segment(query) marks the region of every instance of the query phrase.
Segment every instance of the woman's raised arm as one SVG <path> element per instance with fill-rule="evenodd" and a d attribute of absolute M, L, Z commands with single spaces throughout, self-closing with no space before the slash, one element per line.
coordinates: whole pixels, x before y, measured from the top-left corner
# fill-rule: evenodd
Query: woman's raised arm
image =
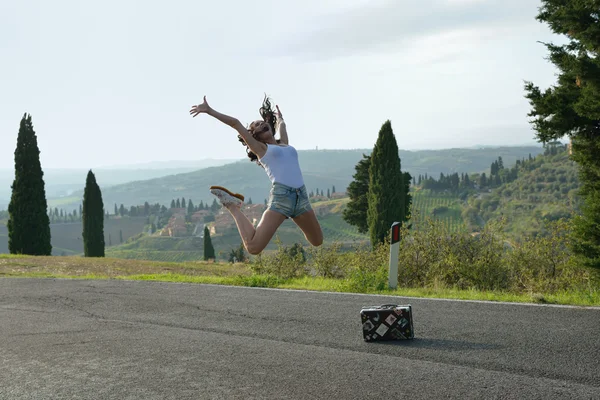
<path fill-rule="evenodd" d="M 256 140 L 252 135 L 241 123 L 238 119 L 219 112 L 210 107 L 207 102 L 205 95 L 202 104 L 192 106 L 190 113 L 195 118 L 198 114 L 205 113 L 215 118 L 225 124 L 235 129 L 243 139 L 251 150 L 260 157 L 266 152 L 266 145 L 263 143 Z"/>

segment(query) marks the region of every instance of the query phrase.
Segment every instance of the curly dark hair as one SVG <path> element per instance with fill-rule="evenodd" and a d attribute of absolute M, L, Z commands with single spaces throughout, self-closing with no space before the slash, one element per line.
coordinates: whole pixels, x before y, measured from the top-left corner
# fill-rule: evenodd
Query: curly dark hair
<path fill-rule="evenodd" d="M 274 136 L 276 131 L 275 129 L 277 118 L 275 112 L 272 107 L 269 97 L 265 94 L 262 105 L 259 109 L 259 113 L 262 119 L 269 124 Z M 255 162 L 259 165 L 264 168 L 260 163 L 256 154 L 252 152 L 242 137 L 238 134 L 238 140 L 246 147 L 246 151 L 247 155 L 251 162 Z M 249 132 L 254 136 L 254 128 L 251 124 L 248 128 Z M 275 140 L 279 145 L 280 141 Z"/>

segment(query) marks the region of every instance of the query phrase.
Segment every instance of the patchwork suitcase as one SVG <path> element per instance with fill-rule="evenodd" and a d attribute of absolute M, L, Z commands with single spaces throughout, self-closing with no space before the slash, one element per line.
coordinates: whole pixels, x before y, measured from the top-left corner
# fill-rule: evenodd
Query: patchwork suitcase
<path fill-rule="evenodd" d="M 379 306 L 374 306 L 362 307 L 360 314 L 363 328 L 363 336 L 365 341 L 405 340 L 414 338 L 414 334 L 412 314 L 412 309 L 411 305 L 402 305 L 387 304 Z"/>

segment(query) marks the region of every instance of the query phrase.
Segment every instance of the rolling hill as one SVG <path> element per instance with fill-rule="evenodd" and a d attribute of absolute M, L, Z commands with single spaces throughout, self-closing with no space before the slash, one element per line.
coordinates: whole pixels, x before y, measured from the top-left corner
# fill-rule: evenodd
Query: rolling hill
<path fill-rule="evenodd" d="M 72 223 L 50 224 L 51 232 L 52 255 L 74 255 L 83 253 L 82 230 L 82 226 L 81 222 L 76 222 Z M 104 222 L 105 226 L 104 233 L 107 248 L 110 240 L 114 246 L 119 243 L 121 233 L 124 241 L 142 232 L 146 222 L 146 217 L 127 217 L 125 218 L 109 219 Z M 8 253 L 8 231 L 6 225 L 0 223 L 0 253 Z"/>
<path fill-rule="evenodd" d="M 185 161 L 162 162 L 133 165 L 93 168 L 98 183 L 103 187 L 126 183 L 133 181 L 143 180 L 181 173 L 196 171 L 203 168 L 222 165 L 237 161 L 232 159 L 202 159 L 202 160 L 183 162 Z M 44 174 L 46 195 L 48 199 L 69 196 L 74 192 L 83 189 L 88 169 L 68 169 L 46 168 Z M 0 210 L 7 208 L 11 194 L 11 187 L 14 177 L 14 169 L 0 169 Z"/>
<path fill-rule="evenodd" d="M 465 219 L 479 219 L 481 223 L 502 217 L 506 218 L 506 231 L 515 241 L 524 236 L 538 235 L 545 232 L 544 223 L 548 221 L 555 221 L 561 218 L 570 218 L 577 209 L 580 200 L 577 194 L 579 184 L 577 166 L 570 158 L 567 151 L 563 150 L 557 154 L 551 155 L 538 155 L 533 160 L 518 168 L 518 176 L 514 181 L 502 184 L 488 193 L 483 192 L 471 198 L 463 212 Z"/>
<path fill-rule="evenodd" d="M 564 214 L 565 199 L 574 199 L 574 167 L 563 153 L 553 157 L 553 165 L 547 162 L 548 157 L 539 155 L 545 150 L 541 147 L 517 147 L 513 148 L 458 149 L 441 151 L 401 152 L 403 168 L 412 168 L 412 174 L 436 175 L 432 168 L 451 167 L 443 172 L 466 170 L 471 173 L 489 172 L 490 163 L 501 155 L 507 165 L 531 155 L 536 156 L 527 171 L 522 171 L 517 180 L 503 185 L 489 193 L 485 190 L 466 201 L 445 193 L 431 193 L 413 187 L 413 203 L 420 216 L 433 216 L 443 221 L 450 231 L 469 229 L 467 221 L 474 219 L 482 223 L 497 216 L 511 214 L 515 217 L 514 232 L 534 232 L 537 222 L 526 221 L 532 211 L 536 218 L 550 218 Z M 222 166 L 103 188 L 103 196 L 107 210 L 112 211 L 114 203 L 122 204 L 161 203 L 168 207 L 171 199 L 182 197 L 190 198 L 196 203 L 213 201 L 206 188 L 215 182 L 232 187 L 243 193 L 255 203 L 262 203 L 269 190 L 269 183 L 262 168 L 245 160 Z M 115 257 L 162 260 L 195 260 L 202 257 L 203 244 L 197 237 L 175 238 L 140 235 L 146 226 L 146 217 L 111 218 L 106 223 L 105 238 L 108 246 L 110 235 L 113 245 L 107 247 L 107 254 Z M 355 164 L 366 151 L 357 150 L 321 151 L 299 152 L 308 189 L 344 188 L 352 178 Z M 319 217 L 327 242 L 366 242 L 368 237 L 359 233 L 342 219 L 341 212 L 349 198 L 314 202 L 313 207 L 320 212 Z M 55 255 L 82 254 L 81 223 L 52 224 L 52 241 Z M 213 243 L 223 259 L 229 251 L 240 246 L 240 237 L 233 226 L 213 237 Z M 292 221 L 286 221 L 277 233 L 283 243 L 307 243 L 301 232 Z M 6 227 L 0 222 L 0 252 L 7 252 L 7 240 Z M 75 198 L 64 197 L 53 201 L 65 209 Z M 119 231 L 123 232 L 124 243 L 119 243 Z M 277 247 L 273 241 L 266 250 L 273 250 Z M 547 194 L 541 186 L 554 188 Z M 419 229 L 419 222 L 415 221 L 415 229 Z"/>
<path fill-rule="evenodd" d="M 259 166 L 246 160 L 216 167 L 211 167 L 192 172 L 182 173 L 146 180 L 140 180 L 108 187 L 102 187 L 103 201 L 109 211 L 115 204 L 128 206 L 142 204 L 146 201 L 152 204 L 157 203 L 168 205 L 173 198 L 182 198 L 191 199 L 197 205 L 200 201 L 212 203 L 213 199 L 208 190 L 209 186 L 216 185 L 226 186 L 252 199 L 254 203 L 263 202 L 268 195 L 270 184 L 263 169 Z M 501 156 L 507 165 L 529 155 L 535 156 L 543 151 L 543 147 L 528 146 L 524 147 L 507 147 L 472 149 L 458 149 L 411 151 L 399 151 L 403 169 L 415 176 L 422 174 L 437 176 L 441 173 L 464 172 L 473 173 L 486 171 L 493 160 Z M 362 154 L 371 154 L 369 149 L 356 150 L 310 150 L 298 151 L 308 191 L 317 189 L 324 190 L 335 186 L 337 191 L 344 191 L 351 180 L 356 163 L 362 158 Z M 68 197 L 56 198 L 49 198 L 49 206 L 63 208 L 67 210 L 78 208 L 82 194 L 81 190 Z"/>

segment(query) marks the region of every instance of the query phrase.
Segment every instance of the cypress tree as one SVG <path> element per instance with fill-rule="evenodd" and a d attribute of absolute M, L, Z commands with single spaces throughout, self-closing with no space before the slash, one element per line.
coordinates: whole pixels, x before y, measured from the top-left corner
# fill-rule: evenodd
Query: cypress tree
<path fill-rule="evenodd" d="M 355 167 L 355 173 L 353 176 L 354 180 L 348 185 L 347 190 L 350 199 L 343 211 L 342 218 L 348 223 L 356 227 L 360 233 L 368 233 L 368 226 L 367 217 L 368 201 L 367 196 L 369 185 L 369 168 L 371 161 L 371 156 L 363 155 L 363 159 L 358 162 Z"/>
<path fill-rule="evenodd" d="M 210 233 L 207 226 L 205 224 L 204 231 L 204 260 L 215 259 L 215 252 L 210 235 Z"/>
<path fill-rule="evenodd" d="M 532 123 L 539 141 L 545 144 L 569 135 L 572 145 L 572 158 L 578 165 L 581 186 L 579 193 L 584 201 L 574 219 L 572 248 L 585 265 L 600 268 L 600 78 L 600 17 L 598 12 L 600 5 L 598 1 L 581 1 L 543 0 L 536 19 L 541 22 L 546 22 L 554 33 L 567 36 L 568 41 L 565 45 L 544 44 L 549 52 L 549 60 L 558 68 L 557 83 L 544 91 L 530 82 L 525 83 L 526 98 L 529 99 L 532 109 L 528 115 L 533 118 Z"/>
<path fill-rule="evenodd" d="M 8 209 L 9 217 L 7 225 L 8 231 L 8 245 L 10 254 L 45 255 L 51 255 L 52 251 L 50 224 L 47 208 L 47 204 L 43 174 L 39 157 L 40 152 L 38 147 L 36 135 L 32 124 L 31 115 L 25 114 L 21 119 L 15 152 L 15 176 L 12 186 L 12 194 Z"/>
<path fill-rule="evenodd" d="M 410 196 L 408 190 L 410 183 L 410 175 L 402 173 L 397 143 L 391 125 L 391 121 L 387 120 L 382 126 L 372 153 L 369 169 L 369 186 L 367 196 L 368 202 L 367 217 L 371 242 L 374 249 L 380 243 L 384 242 L 388 235 L 393 222 L 399 222 L 403 224 L 407 221 L 409 216 L 407 204 L 410 204 Z"/>
<path fill-rule="evenodd" d="M 87 175 L 83 199 L 83 211 L 82 215 L 83 225 L 83 231 L 82 233 L 85 257 L 105 257 L 104 224 L 104 209 L 101 191 L 96 181 L 95 176 L 90 169 Z"/>

